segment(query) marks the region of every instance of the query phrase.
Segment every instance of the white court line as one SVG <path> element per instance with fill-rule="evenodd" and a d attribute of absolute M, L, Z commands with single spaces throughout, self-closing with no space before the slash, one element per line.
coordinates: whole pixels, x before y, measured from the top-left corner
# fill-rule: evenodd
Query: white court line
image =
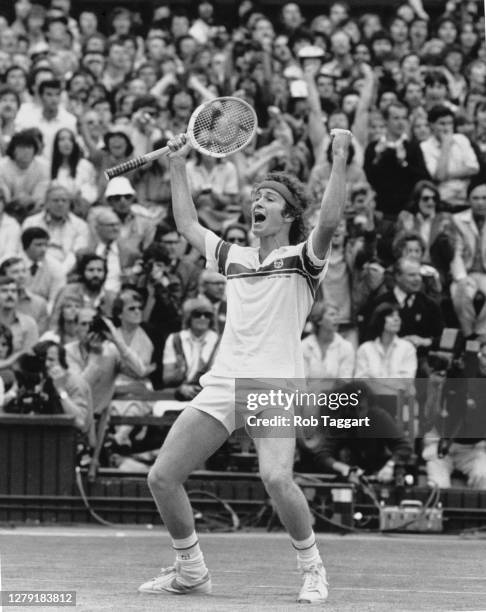
<path fill-rule="evenodd" d="M 369 587 L 331 587 L 331 591 L 360 591 L 381 592 L 404 593 L 410 593 L 410 589 L 391 588 Z M 486 596 L 486 591 L 453 591 L 421 589 L 414 589 L 413 593 L 434 594 L 475 595 L 482 595 Z M 252 585 L 253 588 L 278 589 L 283 589 L 288 588 L 288 584 L 284 585 Z"/>
<path fill-rule="evenodd" d="M 12 529 L 0 529 L 0 538 L 7 535 L 53 537 L 69 537 L 74 538 L 78 537 L 111 538 L 115 537 L 140 538 L 169 537 L 168 532 L 162 528 L 151 529 L 137 528 L 129 528 L 113 530 L 102 527 L 90 529 L 73 527 L 67 527 L 62 529 L 46 527 L 26 528 L 19 527 Z M 335 534 L 324 534 L 318 533 L 317 538 L 319 542 L 332 541 L 344 542 L 349 541 L 400 541 L 400 543 L 432 543 L 444 545 L 453 542 L 457 543 L 461 542 L 468 543 L 472 542 L 479 543 L 477 539 L 464 539 L 457 536 L 444 534 L 439 536 L 430 536 L 426 535 L 416 536 L 405 534 L 384 535 L 378 534 L 352 534 L 344 536 Z M 212 538 L 223 539 L 232 539 L 236 537 L 243 539 L 283 539 L 288 540 L 288 535 L 284 532 L 261 532 L 234 532 L 230 533 L 221 533 L 199 534 L 201 540 Z"/>

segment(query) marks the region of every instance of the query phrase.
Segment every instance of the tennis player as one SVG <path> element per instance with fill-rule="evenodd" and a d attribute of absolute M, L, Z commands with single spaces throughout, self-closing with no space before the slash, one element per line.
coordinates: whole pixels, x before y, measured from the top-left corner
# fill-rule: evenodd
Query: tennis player
<path fill-rule="evenodd" d="M 255 187 L 252 204 L 252 231 L 259 239 L 259 248 L 245 247 L 225 242 L 212 232 L 200 225 L 186 176 L 186 157 L 191 147 L 184 134 L 169 140 L 170 175 L 174 218 L 179 232 L 206 257 L 207 265 L 227 276 L 227 318 L 218 353 L 210 371 L 201 378 L 202 390 L 180 415 L 172 427 L 148 476 L 148 483 L 164 523 L 170 534 L 177 558 L 174 565 L 162 570 L 160 575 L 138 587 L 140 592 L 167 594 L 211 593 L 211 579 L 198 542 L 191 505 L 183 485 L 189 475 L 220 447 L 235 428 L 235 380 L 239 378 L 280 379 L 305 378 L 300 338 L 302 330 L 313 303 L 316 291 L 326 272 L 331 238 L 342 216 L 345 200 L 345 169 L 351 135 L 347 130 L 336 130 L 332 142 L 333 162 L 331 176 L 323 197 L 316 227 L 305 237 L 303 216 L 307 203 L 304 187 L 295 177 L 284 173 L 271 174 Z M 293 481 L 295 437 L 255 437 L 261 478 L 291 539 L 304 579 L 298 598 L 299 603 L 325 602 L 328 594 L 326 573 L 316 543 L 307 502 L 301 490 Z"/>

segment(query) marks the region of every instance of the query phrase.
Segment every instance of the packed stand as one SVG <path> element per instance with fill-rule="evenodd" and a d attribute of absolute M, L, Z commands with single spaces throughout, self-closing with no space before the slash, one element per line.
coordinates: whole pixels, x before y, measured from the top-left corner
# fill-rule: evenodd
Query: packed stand
<path fill-rule="evenodd" d="M 174 398 L 185 402 L 199 391 L 199 377 L 210 367 L 226 319 L 225 277 L 209 270 L 174 227 L 167 159 L 162 157 L 141 169 L 107 182 L 105 169 L 164 146 L 169 138 L 185 130 L 195 106 L 218 95 L 243 97 L 257 111 L 259 126 L 256 138 L 246 149 L 220 161 L 194 152 L 186 167 L 200 221 L 231 244 L 254 247 L 250 212 L 253 184 L 270 172 L 288 171 L 305 183 L 310 197 L 306 222 L 311 226 L 331 172 L 331 129 L 350 128 L 354 136 L 347 167 L 347 203 L 344 220 L 333 237 L 329 268 L 303 337 L 307 376 L 334 382 L 352 377 L 369 379 L 367 410 L 375 410 L 375 397 L 399 391 L 414 398 L 419 436 L 427 434 L 424 454 L 430 481 L 447 487 L 454 465 L 476 486 L 486 487 L 486 430 L 470 438 L 462 425 L 436 420 L 449 396 L 444 380 L 467 377 L 458 354 L 440 352 L 443 329 L 455 329 L 479 346 L 473 378 L 486 376 L 482 349 L 486 330 L 486 53 L 483 6 L 480 2 L 449 0 L 442 14 L 426 12 L 420 0 L 408 0 L 384 17 L 335 0 L 324 12 L 310 6 L 308 15 L 294 2 L 285 3 L 276 15 L 251 0 L 240 3 L 232 24 L 218 17 L 218 6 L 203 0 L 191 11 L 156 1 L 150 20 L 121 6 L 112 10 L 105 24 L 94 11 L 80 11 L 68 0 L 51 0 L 48 6 L 17 0 L 12 17 L 0 17 L 0 381 L 4 410 L 30 412 L 23 399 L 33 389 L 56 398 L 35 410 L 72 414 L 84 445 L 92 445 L 94 420 L 109 406 L 117 414 L 145 416 L 151 412 L 151 402 L 122 398 L 169 388 Z M 316 441 L 308 444 L 318 463 L 346 476 L 348 464 L 331 460 L 333 443 Z M 112 436 L 118 448 L 132 446 L 134 428 L 120 425 Z M 384 417 L 397 443 L 388 454 L 409 457 L 412 451 Z M 416 377 L 429 380 L 424 394 L 414 384 Z M 467 405 L 468 389 L 460 396 Z"/>

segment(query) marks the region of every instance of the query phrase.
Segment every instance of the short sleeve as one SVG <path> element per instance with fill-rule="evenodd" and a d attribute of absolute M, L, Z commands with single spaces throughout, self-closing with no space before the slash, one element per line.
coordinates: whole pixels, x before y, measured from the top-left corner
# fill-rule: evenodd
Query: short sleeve
<path fill-rule="evenodd" d="M 212 270 L 216 271 L 224 275 L 226 274 L 226 264 L 229 251 L 232 245 L 230 243 L 226 242 L 210 231 L 207 231 L 205 241 L 206 268 Z"/>
<path fill-rule="evenodd" d="M 330 246 L 324 259 L 319 259 L 315 254 L 312 243 L 313 231 L 311 233 L 303 245 L 302 252 L 302 260 L 304 269 L 311 277 L 322 280 L 327 272 L 331 250 Z"/>

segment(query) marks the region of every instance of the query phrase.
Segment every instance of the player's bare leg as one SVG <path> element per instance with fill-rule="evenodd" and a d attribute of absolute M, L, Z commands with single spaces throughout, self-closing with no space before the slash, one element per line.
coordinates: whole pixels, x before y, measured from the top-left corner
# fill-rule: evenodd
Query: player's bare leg
<path fill-rule="evenodd" d="M 164 523 L 170 533 L 176 553 L 176 565 L 162 570 L 161 575 L 141 585 L 139 591 L 149 593 L 209 593 L 211 589 L 210 578 L 198 542 L 191 505 L 183 485 L 192 471 L 198 467 L 221 446 L 228 436 L 228 432 L 222 424 L 208 414 L 187 406 L 173 425 L 149 474 L 148 479 L 149 486 Z"/>
<path fill-rule="evenodd" d="M 312 528 L 311 517 L 307 501 L 303 493 L 293 480 L 293 469 L 295 446 L 295 438 L 269 437 L 255 438 L 255 445 L 258 453 L 260 474 L 266 489 L 273 501 L 280 519 L 289 533 L 293 545 L 297 552 L 298 564 L 303 573 L 304 582 L 298 598 L 298 602 L 309 603 L 327 600 L 327 577 L 316 544 L 315 536 Z"/>

